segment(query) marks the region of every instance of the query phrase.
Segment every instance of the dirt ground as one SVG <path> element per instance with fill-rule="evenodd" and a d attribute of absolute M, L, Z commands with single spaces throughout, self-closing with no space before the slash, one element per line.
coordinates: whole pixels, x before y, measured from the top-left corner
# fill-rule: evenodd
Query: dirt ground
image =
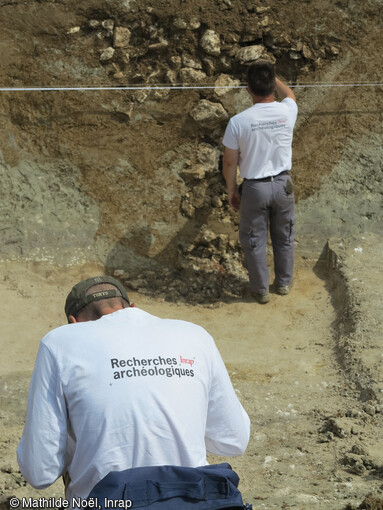
<path fill-rule="evenodd" d="M 371 492 L 377 497 L 382 493 L 381 413 L 377 400 L 362 402 L 359 389 L 341 362 L 347 357 L 340 347 L 340 338 L 344 329 L 339 299 L 345 301 L 347 277 L 335 269 L 339 261 L 332 250 L 326 262 L 298 258 L 293 292 L 284 297 L 273 294 L 271 303 L 265 306 L 257 305 L 250 297 L 206 306 L 177 305 L 130 291 L 131 299 L 141 308 L 158 316 L 191 320 L 205 327 L 213 336 L 226 364 L 236 390 L 251 419 L 252 427 L 250 444 L 244 456 L 229 460 L 241 477 L 240 487 L 245 500 L 253 504 L 255 509 L 305 509 L 342 510 L 346 504 L 357 505 Z M 36 491 L 25 483 L 19 473 L 15 456 L 15 450 L 22 430 L 25 414 L 28 384 L 40 338 L 49 330 L 64 323 L 63 302 L 74 281 L 103 270 L 99 266 L 89 265 L 65 269 L 40 263 L 2 262 L 0 268 L 2 276 L 0 283 L 1 294 L 7 296 L 0 311 L 2 332 L 0 375 L 1 433 L 0 490 L 4 496 L 58 496 L 64 495 L 61 480 L 45 491 Z M 369 353 L 371 346 L 365 341 L 364 350 Z M 226 460 L 210 456 L 210 462 Z M 347 259 L 343 253 L 338 255 L 343 261 Z"/>

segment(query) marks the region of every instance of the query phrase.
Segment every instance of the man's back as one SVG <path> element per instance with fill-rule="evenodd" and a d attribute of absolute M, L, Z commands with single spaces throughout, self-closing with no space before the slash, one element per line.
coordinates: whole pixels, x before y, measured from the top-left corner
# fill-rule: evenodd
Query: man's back
<path fill-rule="evenodd" d="M 240 178 L 256 179 L 278 174 L 283 171 L 291 169 L 291 147 L 293 135 L 293 130 L 297 115 L 297 105 L 291 98 L 287 98 L 280 102 L 258 103 L 234 116 L 229 122 L 223 142 L 228 147 L 239 150 Z"/>
<path fill-rule="evenodd" d="M 249 420 L 234 392 L 226 370 L 212 338 L 201 327 L 186 322 L 160 319 L 135 308 L 125 308 L 95 321 L 67 325 L 52 331 L 42 341 L 31 385 L 31 396 L 26 427 L 18 450 L 20 466 L 24 475 L 33 485 L 42 487 L 50 485 L 67 468 L 71 478 L 69 496 L 86 497 L 95 484 L 111 471 L 118 471 L 134 467 L 172 464 L 193 467 L 206 464 L 206 450 L 223 455 L 237 455 L 243 453 L 248 442 Z M 35 430 L 37 421 L 47 430 Z M 37 451 L 39 456 L 34 464 L 31 458 Z M 42 388 L 47 391 L 42 398 Z"/>

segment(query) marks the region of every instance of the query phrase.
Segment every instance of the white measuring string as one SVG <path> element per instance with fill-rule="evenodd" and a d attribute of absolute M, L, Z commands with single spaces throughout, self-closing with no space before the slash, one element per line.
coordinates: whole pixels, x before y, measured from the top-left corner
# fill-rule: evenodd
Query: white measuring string
<path fill-rule="evenodd" d="M 248 87 L 245 85 L 220 86 L 210 85 L 156 85 L 154 86 L 103 86 L 75 87 L 76 86 L 67 87 L 0 87 L 0 92 L 23 92 L 46 91 L 115 91 L 119 90 L 126 91 L 135 91 L 144 90 L 148 91 L 165 90 L 184 90 L 223 89 L 244 89 Z M 341 84 L 321 83 L 309 83 L 305 84 L 290 84 L 290 88 L 320 88 L 343 87 L 382 87 L 383 83 L 345 83 Z"/>

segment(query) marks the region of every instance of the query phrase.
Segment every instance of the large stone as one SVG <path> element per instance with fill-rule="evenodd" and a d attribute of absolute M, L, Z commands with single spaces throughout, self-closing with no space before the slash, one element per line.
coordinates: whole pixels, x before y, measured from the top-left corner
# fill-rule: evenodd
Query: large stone
<path fill-rule="evenodd" d="M 215 74 L 216 68 L 216 63 L 215 63 L 213 58 L 209 57 L 205 57 L 203 60 L 204 70 L 208 76 L 211 76 Z"/>
<path fill-rule="evenodd" d="M 197 159 L 205 168 L 207 172 L 211 172 L 218 169 L 219 155 L 219 149 L 216 147 L 212 147 L 210 144 L 204 143 L 198 146 Z"/>
<path fill-rule="evenodd" d="M 187 198 L 184 198 L 181 203 L 181 213 L 188 218 L 192 218 L 194 216 L 195 212 L 195 208 L 190 202 Z"/>
<path fill-rule="evenodd" d="M 217 56 L 221 54 L 220 40 L 219 35 L 212 30 L 206 30 L 201 39 L 200 44 L 206 53 L 213 56 Z"/>
<path fill-rule="evenodd" d="M 241 82 L 237 79 L 232 79 L 229 75 L 223 74 L 221 74 L 217 79 L 215 83 L 215 93 L 217 96 L 221 96 L 226 94 L 228 92 L 234 87 L 239 87 Z"/>
<path fill-rule="evenodd" d="M 172 67 L 176 69 L 180 69 L 181 67 L 181 57 L 177 55 L 175 56 L 170 57 L 169 61 Z"/>
<path fill-rule="evenodd" d="M 215 208 L 221 208 L 223 205 L 223 203 L 221 199 L 217 196 L 213 196 L 211 199 L 211 205 Z"/>
<path fill-rule="evenodd" d="M 186 54 L 183 54 L 182 57 L 182 66 L 186 68 L 189 68 L 201 70 L 202 69 L 202 65 L 201 62 L 194 60 L 193 58 Z"/>
<path fill-rule="evenodd" d="M 111 19 L 107 19 L 102 22 L 102 27 L 107 30 L 110 31 L 112 31 L 114 27 L 114 21 Z"/>
<path fill-rule="evenodd" d="M 190 20 L 189 24 L 189 28 L 192 30 L 198 30 L 200 28 L 201 24 L 198 18 L 196 17 L 192 17 Z"/>
<path fill-rule="evenodd" d="M 203 165 L 199 164 L 200 165 L 194 165 L 194 166 L 190 168 L 186 168 L 182 170 L 181 175 L 186 181 L 201 180 L 205 177 L 206 171 L 205 167 Z"/>
<path fill-rule="evenodd" d="M 303 44 L 302 50 L 303 54 L 303 56 L 307 59 L 313 58 L 312 57 L 312 53 L 310 49 L 307 45 Z"/>
<path fill-rule="evenodd" d="M 200 234 L 197 239 L 197 243 L 203 244 L 209 246 L 217 237 L 217 235 L 212 231 L 207 228 L 205 228 Z"/>
<path fill-rule="evenodd" d="M 107 62 L 111 60 L 113 58 L 114 54 L 115 51 L 113 47 L 109 47 L 102 51 L 102 52 L 100 56 L 100 61 L 103 62 Z"/>
<path fill-rule="evenodd" d="M 191 202 L 193 206 L 197 209 L 199 209 L 205 206 L 210 202 L 209 197 L 206 193 L 206 187 L 200 185 L 194 187 L 193 192 L 191 196 Z"/>
<path fill-rule="evenodd" d="M 190 84 L 199 83 L 205 80 L 206 80 L 207 76 L 203 71 L 197 70 L 190 68 L 182 68 L 180 71 L 180 77 L 183 84 Z"/>
<path fill-rule="evenodd" d="M 259 60 L 265 51 L 265 47 L 262 45 L 252 45 L 254 46 L 249 46 L 241 48 L 236 52 L 236 57 L 241 64 L 246 64 L 255 61 Z"/>
<path fill-rule="evenodd" d="M 260 26 L 264 27 L 264 28 L 268 26 L 269 24 L 269 19 L 267 15 L 266 17 L 261 20 L 260 22 Z"/>
<path fill-rule="evenodd" d="M 220 60 L 219 66 L 222 70 L 223 71 L 230 72 L 232 69 L 232 58 L 231 58 L 227 55 L 221 55 Z"/>
<path fill-rule="evenodd" d="M 128 28 L 124 27 L 116 27 L 114 30 L 113 42 L 113 46 L 116 48 L 125 48 L 129 46 L 131 36 L 131 32 Z"/>
<path fill-rule="evenodd" d="M 156 52 L 164 51 L 168 48 L 169 44 L 167 40 L 161 40 L 160 42 L 154 43 L 150 45 L 149 45 L 148 49 L 152 51 L 158 51 Z"/>
<path fill-rule="evenodd" d="M 224 108 L 221 103 L 214 103 L 210 101 L 203 99 L 191 110 L 190 114 L 193 119 L 200 124 L 205 127 L 213 127 L 228 119 L 229 115 Z"/>
<path fill-rule="evenodd" d="M 176 85 L 178 82 L 177 78 L 177 74 L 176 71 L 170 70 L 168 70 L 166 74 L 167 81 L 172 85 Z"/>

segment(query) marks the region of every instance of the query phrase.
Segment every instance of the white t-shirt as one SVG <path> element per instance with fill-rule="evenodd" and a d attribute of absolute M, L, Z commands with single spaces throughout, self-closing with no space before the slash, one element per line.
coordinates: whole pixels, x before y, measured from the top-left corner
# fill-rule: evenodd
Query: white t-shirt
<path fill-rule="evenodd" d="M 241 455 L 245 450 L 249 439 L 250 421 L 235 393 L 223 362 L 212 338 L 202 327 L 184 321 L 161 319 L 136 308 L 127 308 L 102 317 L 96 321 L 66 325 L 49 332 L 41 342 L 30 386 L 26 425 L 17 451 L 20 470 L 28 482 L 36 488 L 46 488 L 68 469 L 71 480 L 67 497 L 87 497 L 92 488 L 110 471 L 146 466 L 171 465 L 194 467 L 206 464 L 206 451 L 224 456 Z"/>
<path fill-rule="evenodd" d="M 297 104 L 292 98 L 286 98 L 280 102 L 258 103 L 231 118 L 226 129 L 222 144 L 231 149 L 239 150 L 239 157 L 240 177 L 250 179 L 256 179 L 276 175 L 286 170 L 290 170 L 292 165 L 292 146 L 293 130 L 297 116 Z"/>

